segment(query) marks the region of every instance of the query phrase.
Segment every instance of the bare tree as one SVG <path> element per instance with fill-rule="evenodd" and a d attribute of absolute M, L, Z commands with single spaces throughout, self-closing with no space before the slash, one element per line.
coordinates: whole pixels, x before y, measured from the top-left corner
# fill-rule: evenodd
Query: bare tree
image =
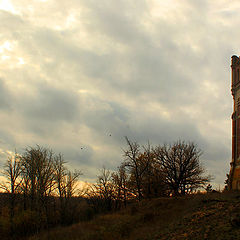
<path fill-rule="evenodd" d="M 106 209 L 109 210 L 113 209 L 112 208 L 112 204 L 114 197 L 115 190 L 114 187 L 113 182 L 112 184 L 111 172 L 104 167 L 100 170 L 100 174 L 98 176 L 97 182 L 96 186 L 95 186 L 99 195 L 100 199 L 102 199 Z"/>
<path fill-rule="evenodd" d="M 55 156 L 54 161 L 54 165 L 55 173 L 54 171 L 55 181 L 57 186 L 56 187 L 58 194 L 61 200 L 62 199 L 63 199 L 66 186 L 65 179 L 67 175 L 67 168 L 64 166 L 65 162 L 63 158 L 62 154 L 58 154 L 60 155 Z"/>
<path fill-rule="evenodd" d="M 155 164 L 154 166 L 155 160 L 154 155 L 152 151 L 150 143 L 148 142 L 149 143 L 145 146 L 143 146 L 144 151 L 139 157 L 141 164 L 145 169 L 144 169 L 142 178 L 143 184 L 143 194 L 148 198 L 150 198 L 153 194 L 153 186 L 155 179 L 156 181 L 155 174 L 158 172 L 154 171 Z"/>
<path fill-rule="evenodd" d="M 70 200 L 74 195 L 77 189 L 77 185 L 80 175 L 82 175 L 82 172 L 76 170 L 72 172 L 67 169 L 64 164 L 66 163 L 64 160 L 62 153 L 54 157 L 54 177 L 56 185 L 56 189 L 59 197 L 60 203 L 60 208 L 61 220 L 64 225 L 66 218 L 66 211 L 69 204 Z"/>
<path fill-rule="evenodd" d="M 205 171 L 200 162 L 201 150 L 197 148 L 196 144 L 192 143 L 193 142 L 187 143 L 183 141 L 178 141 L 171 145 L 158 146 L 154 150 L 155 157 L 164 176 L 165 181 L 171 193 L 175 195 L 184 194 L 191 192 L 196 189 L 203 186 L 211 180 L 210 176 L 205 176 L 203 175 Z"/>
<path fill-rule="evenodd" d="M 24 181 L 24 187 L 30 188 L 23 190 L 29 194 L 30 194 L 31 206 L 32 210 L 42 210 L 42 207 L 47 208 L 47 196 L 50 195 L 54 185 L 54 181 L 53 154 L 52 150 L 45 148 L 41 147 L 37 145 L 36 147 L 26 148 L 21 158 L 22 172 L 23 177 Z"/>
<path fill-rule="evenodd" d="M 55 183 L 54 178 L 54 155 L 52 150 L 47 148 L 41 147 L 37 145 L 36 147 L 32 147 L 26 148 L 24 152 L 21 157 L 22 177 L 23 181 L 21 187 L 23 192 L 24 202 L 24 210 L 27 206 L 27 200 L 30 199 L 30 207 L 32 211 L 36 211 L 38 215 L 38 221 L 40 221 L 39 227 L 42 227 L 49 222 L 50 214 L 49 210 L 50 200 L 49 196 L 50 196 L 54 188 Z"/>
<path fill-rule="evenodd" d="M 22 176 L 24 180 L 23 184 L 22 185 L 23 191 L 30 197 L 31 209 L 32 210 L 34 210 L 35 206 L 36 195 L 37 191 L 37 165 L 37 159 L 38 157 L 37 152 L 39 148 L 39 146 L 37 146 L 37 149 L 31 148 L 26 148 L 24 153 L 22 155 L 21 160 L 22 170 Z"/>
<path fill-rule="evenodd" d="M 117 171 L 112 173 L 111 177 L 112 179 L 113 185 L 114 183 L 116 193 L 115 194 L 116 207 L 117 209 L 121 207 L 122 206 L 117 206 L 120 205 L 122 201 L 123 202 L 125 207 L 126 207 L 128 195 L 129 195 L 129 191 L 128 186 L 127 187 L 129 181 L 128 176 L 126 172 L 125 166 L 122 164 L 121 164 Z"/>
<path fill-rule="evenodd" d="M 65 196 L 66 198 L 70 198 L 73 197 L 76 192 L 77 192 L 78 188 L 78 182 L 79 178 L 82 174 L 83 173 L 79 170 L 78 170 L 70 171 L 70 170 L 67 172 L 66 179 L 66 187 Z"/>
<path fill-rule="evenodd" d="M 112 210 L 113 204 L 115 200 L 116 189 L 112 179 L 112 173 L 104 167 L 98 171 L 100 172 L 97 178 L 97 182 L 94 184 L 89 184 L 84 194 L 90 204 L 93 208 L 95 212 L 108 211 Z"/>
<path fill-rule="evenodd" d="M 58 154 L 54 159 L 54 167 L 55 171 L 54 173 L 56 185 L 56 187 L 60 202 L 60 212 L 62 225 L 64 223 L 65 215 L 65 203 L 66 187 L 66 182 L 67 170 L 65 166 L 64 167 L 65 162 L 63 158 L 62 154 Z"/>
<path fill-rule="evenodd" d="M 128 146 L 127 150 L 124 150 L 124 156 L 125 158 L 124 165 L 128 170 L 131 175 L 131 179 L 133 183 L 136 187 L 136 192 L 138 200 L 141 200 L 143 197 L 142 189 L 143 187 L 143 178 L 144 174 L 150 166 L 150 162 L 152 158 L 150 155 L 150 151 L 151 147 L 149 143 L 147 147 L 144 147 L 145 152 L 144 155 L 141 151 L 140 146 L 137 142 L 134 142 L 130 141 L 126 136 L 125 138 L 127 142 Z"/>
<path fill-rule="evenodd" d="M 22 170 L 20 160 L 20 155 L 15 152 L 15 154 L 8 157 L 6 162 L 4 166 L 3 173 L 7 181 L 4 183 L 0 184 L 0 188 L 1 188 L 6 191 L 10 194 L 10 219 L 11 229 L 12 231 L 13 219 L 13 218 L 15 214 L 15 210 L 16 194 L 18 192 L 21 181 L 20 175 Z"/>

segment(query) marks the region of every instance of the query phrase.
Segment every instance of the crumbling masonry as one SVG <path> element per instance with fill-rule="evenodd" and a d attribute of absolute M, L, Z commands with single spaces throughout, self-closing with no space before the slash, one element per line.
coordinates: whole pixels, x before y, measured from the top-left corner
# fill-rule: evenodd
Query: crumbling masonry
<path fill-rule="evenodd" d="M 232 62 L 231 66 L 232 70 L 232 77 L 231 90 L 233 98 L 233 104 L 232 125 L 232 157 L 231 166 L 228 185 L 229 185 L 229 189 L 236 190 L 240 190 L 240 78 L 239 74 L 240 68 L 240 58 L 234 55 L 233 57 L 232 55 Z"/>

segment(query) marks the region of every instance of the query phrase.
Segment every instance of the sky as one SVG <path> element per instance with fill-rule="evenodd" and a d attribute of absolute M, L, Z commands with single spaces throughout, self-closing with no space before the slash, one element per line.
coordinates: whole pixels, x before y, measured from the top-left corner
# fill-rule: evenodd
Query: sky
<path fill-rule="evenodd" d="M 84 175 L 80 177 L 84 181 L 94 182 L 99 169 L 104 166 L 114 171 L 123 159 L 123 150 L 127 146 L 123 136 L 128 136 L 132 140 L 144 145 L 149 141 L 153 145 L 173 142 L 177 140 L 194 141 L 203 152 L 201 160 L 208 172 L 214 176 L 213 186 L 222 186 L 229 170 L 231 158 L 231 118 L 232 108 L 230 59 L 232 55 L 240 55 L 240 45 L 239 18 L 240 1 L 232 0 L 230 5 L 228 0 L 100 0 L 0 0 L 0 168 L 5 163 L 7 152 L 16 150 L 21 153 L 26 147 L 39 145 L 50 148 L 57 153 L 62 153 L 70 168 L 81 169 Z"/>

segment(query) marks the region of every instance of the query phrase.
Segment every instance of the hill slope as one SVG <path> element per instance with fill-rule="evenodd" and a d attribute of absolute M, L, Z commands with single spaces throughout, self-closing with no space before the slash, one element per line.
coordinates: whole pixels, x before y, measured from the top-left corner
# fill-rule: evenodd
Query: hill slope
<path fill-rule="evenodd" d="M 120 212 L 99 216 L 92 221 L 79 223 L 69 227 L 55 229 L 47 233 L 43 233 L 28 239 L 32 240 L 43 239 L 68 239 L 75 240 L 79 239 L 90 240 L 118 240 L 127 239 L 131 240 L 176 239 L 216 239 L 220 240 L 235 239 L 240 239 L 240 193 L 212 193 L 210 194 L 199 194 L 190 196 L 175 198 L 165 198 L 149 200 L 145 200 L 137 204 L 133 204 L 126 209 Z"/>

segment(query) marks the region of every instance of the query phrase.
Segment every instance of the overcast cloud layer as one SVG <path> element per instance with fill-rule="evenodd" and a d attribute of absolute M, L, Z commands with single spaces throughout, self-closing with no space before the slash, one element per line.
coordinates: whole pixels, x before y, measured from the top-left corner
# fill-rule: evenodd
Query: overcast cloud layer
<path fill-rule="evenodd" d="M 1 165 L 6 158 L 5 153 L 17 149 L 20 153 L 25 147 L 37 144 L 51 148 L 57 152 L 62 152 L 72 168 L 81 168 L 84 174 L 81 180 L 94 181 L 98 169 L 104 165 L 110 169 L 115 169 L 122 159 L 122 148 L 126 147 L 124 140 L 124 135 L 143 144 L 149 140 L 153 145 L 178 140 L 194 141 L 204 152 L 202 160 L 209 172 L 215 176 L 214 185 L 223 184 L 231 158 L 231 126 L 232 100 L 230 92 L 230 59 L 233 54 L 240 55 L 239 15 L 240 5 L 239 1 L 216 0 L 181 0 L 120 0 L 116 1 L 102 0 L 73 0 L 69 1 L 57 0 L 34 1 L 22 0 L 0 0 L 0 143 Z"/>

